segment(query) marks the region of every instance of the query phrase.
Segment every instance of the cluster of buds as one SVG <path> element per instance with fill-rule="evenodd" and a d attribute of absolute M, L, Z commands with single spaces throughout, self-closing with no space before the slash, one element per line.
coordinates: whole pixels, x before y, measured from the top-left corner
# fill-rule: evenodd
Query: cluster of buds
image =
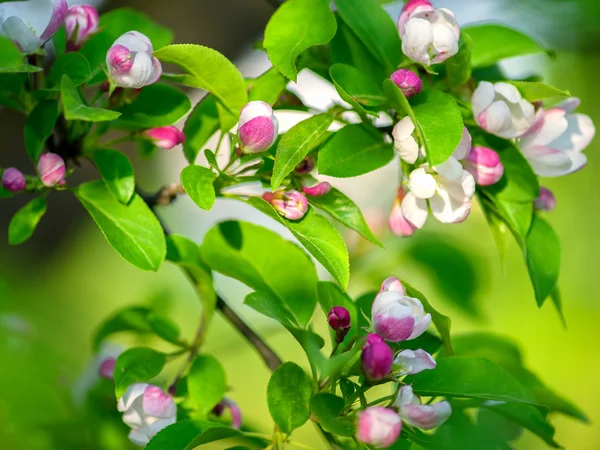
<path fill-rule="evenodd" d="M 52 187 L 57 185 L 61 185 L 65 183 L 66 169 L 65 162 L 59 155 L 52 153 L 45 153 L 40 156 L 37 166 L 37 170 L 41 183 L 47 187 Z M 26 180 L 22 172 L 16 168 L 6 168 L 2 174 L 1 181 L 1 185 L 6 190 L 15 193 L 22 191 L 26 189 Z"/>

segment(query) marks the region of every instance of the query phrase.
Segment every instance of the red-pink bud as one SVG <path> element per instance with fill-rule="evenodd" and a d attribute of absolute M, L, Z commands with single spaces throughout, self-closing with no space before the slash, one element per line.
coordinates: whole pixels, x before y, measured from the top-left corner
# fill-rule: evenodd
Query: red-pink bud
<path fill-rule="evenodd" d="M 537 199 L 535 200 L 534 205 L 536 209 L 549 212 L 553 211 L 556 207 L 557 202 L 555 197 L 551 190 L 545 187 L 540 187 L 540 193 Z"/>
<path fill-rule="evenodd" d="M 318 196 L 322 196 L 326 194 L 330 191 L 332 187 L 330 183 L 326 182 L 321 182 L 311 187 L 305 186 L 302 187 L 302 190 L 306 195 L 314 197 Z"/>
<path fill-rule="evenodd" d="M 394 357 L 392 349 L 382 340 L 375 338 L 371 338 L 371 335 L 370 335 L 365 346 L 362 351 L 361 358 L 361 367 L 364 374 L 370 381 L 379 381 L 385 378 L 391 370 Z"/>
<path fill-rule="evenodd" d="M 64 181 L 66 170 L 64 160 L 59 155 L 52 153 L 45 153 L 40 156 L 37 167 L 38 173 L 43 184 L 48 187 L 60 184 Z"/>
<path fill-rule="evenodd" d="M 96 32 L 98 27 L 99 17 L 97 10 L 92 5 L 75 5 L 68 10 L 64 23 L 65 25 L 67 36 L 67 44 L 68 50 L 78 50 L 86 39 L 92 34 Z"/>
<path fill-rule="evenodd" d="M 149 129 L 143 132 L 143 135 L 152 141 L 158 147 L 162 149 L 169 150 L 185 141 L 185 134 L 175 126 L 163 126 L 165 127 L 160 127 Z"/>
<path fill-rule="evenodd" d="M 396 412 L 392 409 L 379 406 L 372 406 L 361 412 L 359 416 L 357 430 L 357 438 L 360 442 L 380 448 L 387 448 L 393 445 L 397 440 L 400 434 L 402 426 L 402 421 Z"/>
<path fill-rule="evenodd" d="M 11 192 L 18 192 L 24 190 L 26 187 L 26 181 L 22 173 L 17 169 L 12 167 L 7 169 L 2 173 L 1 183 L 3 188 Z"/>
<path fill-rule="evenodd" d="M 307 157 L 298 164 L 295 169 L 294 172 L 299 175 L 304 175 L 309 173 L 313 171 L 315 166 L 313 158 L 309 157 Z"/>
<path fill-rule="evenodd" d="M 251 101 L 241 111 L 239 123 L 238 135 L 242 150 L 248 153 L 258 153 L 266 150 L 271 147 L 277 138 L 278 134 L 278 120 L 273 114 L 271 106 L 265 102 L 259 101 Z"/>
<path fill-rule="evenodd" d="M 99 375 L 103 378 L 110 380 L 114 380 L 114 371 L 116 363 L 116 359 L 112 357 L 107 357 L 101 364 L 99 370 Z"/>
<path fill-rule="evenodd" d="M 392 74 L 390 78 L 400 89 L 406 98 L 410 98 L 417 94 L 421 93 L 422 87 L 422 82 L 418 75 L 410 70 L 406 69 L 399 69 Z"/>
<path fill-rule="evenodd" d="M 342 328 L 350 328 L 350 315 L 349 311 L 345 308 L 340 306 L 335 306 L 328 312 L 328 322 L 331 328 L 335 330 Z"/>
<path fill-rule="evenodd" d="M 274 193 L 268 192 L 263 194 L 262 198 L 271 204 L 278 212 L 280 214 L 286 218 L 292 220 L 299 220 L 305 215 L 308 209 L 308 202 L 305 196 L 301 193 L 295 190 L 289 191 L 279 190 Z"/>
<path fill-rule="evenodd" d="M 465 160 L 463 160 L 464 168 L 472 174 L 475 179 L 476 183 L 482 186 L 486 186 L 493 185 L 503 177 L 504 169 L 499 156 L 494 150 L 480 146 L 475 146 L 470 151 Z"/>

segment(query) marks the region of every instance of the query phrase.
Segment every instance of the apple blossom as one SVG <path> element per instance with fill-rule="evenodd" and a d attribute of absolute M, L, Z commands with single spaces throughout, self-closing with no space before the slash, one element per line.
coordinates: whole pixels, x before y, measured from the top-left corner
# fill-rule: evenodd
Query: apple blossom
<path fill-rule="evenodd" d="M 396 412 L 392 409 L 379 406 L 372 406 L 361 412 L 359 416 L 357 430 L 357 439 L 362 443 L 375 446 L 381 448 L 387 448 L 394 444 L 397 440 L 400 434 L 402 426 L 402 421 Z"/>
<path fill-rule="evenodd" d="M 446 421 L 450 416 L 452 412 L 451 406 L 447 401 L 443 401 L 433 404 L 423 405 L 419 397 L 414 394 L 411 385 L 405 385 L 400 388 L 396 399 L 393 405 L 398 408 L 400 417 L 408 424 L 425 430 L 429 430 L 437 427 Z"/>
<path fill-rule="evenodd" d="M 144 131 L 142 135 L 150 140 L 158 147 L 162 149 L 169 150 L 185 141 L 185 136 L 181 130 L 176 127 L 171 125 L 172 126 L 166 126 L 149 129 Z"/>
<path fill-rule="evenodd" d="M 271 147 L 277 138 L 279 125 L 276 117 L 274 116 L 272 108 L 268 103 L 260 101 L 250 101 L 241 111 L 240 116 L 238 134 L 242 151 L 249 153 L 258 153 L 266 150 Z"/>
<path fill-rule="evenodd" d="M 422 87 L 422 82 L 418 75 L 412 71 L 407 69 L 399 69 L 392 74 L 390 78 L 400 89 L 406 98 L 410 98 L 417 94 L 421 93 Z"/>
<path fill-rule="evenodd" d="M 401 205 L 405 195 L 406 191 L 404 187 L 400 187 L 398 190 L 388 222 L 389 230 L 395 235 L 401 237 L 411 237 L 416 229 L 411 223 L 407 221 L 403 214 Z"/>
<path fill-rule="evenodd" d="M 15 168 L 6 168 L 3 173 L 1 179 L 1 184 L 3 188 L 13 193 L 21 191 L 26 188 L 26 181 L 21 171 Z"/>
<path fill-rule="evenodd" d="M 63 183 L 65 178 L 66 169 L 64 161 L 59 155 L 52 153 L 45 153 L 40 156 L 37 166 L 38 173 L 43 184 L 48 187 Z"/>
<path fill-rule="evenodd" d="M 515 86 L 506 82 L 491 83 L 483 80 L 474 92 L 472 98 L 472 110 L 477 123 L 485 130 L 490 133 L 506 139 L 517 138 L 527 132 L 534 123 L 535 115 L 534 106 L 522 98 L 521 94 Z"/>
<path fill-rule="evenodd" d="M 308 203 L 306 197 L 301 193 L 294 190 L 289 191 L 279 190 L 273 193 L 269 192 L 262 193 L 262 198 L 271 204 L 279 214 L 290 220 L 299 220 L 305 215 L 308 209 Z"/>
<path fill-rule="evenodd" d="M 397 354 L 393 362 L 393 369 L 398 377 L 399 376 L 410 374 L 410 375 L 418 373 L 424 370 L 433 369 L 436 367 L 436 363 L 432 356 L 427 352 L 421 349 L 415 350 L 405 349 Z"/>
<path fill-rule="evenodd" d="M 573 112 L 581 102 L 576 98 L 571 98 L 547 110 L 541 109 L 537 113 L 533 126 L 521 138 L 518 145 L 522 152 L 529 162 L 535 173 L 540 176 L 553 177 L 569 174 L 581 169 L 587 164 L 587 158 L 582 152 L 589 145 L 595 134 L 595 127 L 589 116 Z"/>
<path fill-rule="evenodd" d="M 540 193 L 537 199 L 535 200 L 534 205 L 536 209 L 549 212 L 553 211 L 556 207 L 556 199 L 554 195 L 551 190 L 545 187 L 540 187 Z"/>
<path fill-rule="evenodd" d="M 415 130 L 415 127 L 411 119 L 407 116 L 400 120 L 393 128 L 392 135 L 395 149 L 399 154 L 402 160 L 410 164 L 414 164 L 418 158 L 420 153 L 419 145 L 413 134 Z"/>
<path fill-rule="evenodd" d="M 474 146 L 463 161 L 464 168 L 472 174 L 477 184 L 483 186 L 488 186 L 497 183 L 502 177 L 504 173 L 504 168 L 500 160 L 498 153 L 491 149 L 480 146 Z"/>
<path fill-rule="evenodd" d="M 390 372 L 392 368 L 393 358 L 394 358 L 392 349 L 384 341 L 381 336 L 374 334 L 370 334 L 367 339 L 361 355 L 361 368 L 366 378 L 372 381 L 379 381 L 385 378 Z"/>
<path fill-rule="evenodd" d="M 23 53 L 32 53 L 44 45 L 63 24 L 68 9 L 67 0 L 30 0 L 24 1 L 0 2 L 0 34 L 12 40 Z"/>
<path fill-rule="evenodd" d="M 160 61 L 155 57 L 153 57 L 153 48 L 150 39 L 142 33 L 135 31 L 129 31 L 118 38 L 109 49 L 106 56 L 106 62 L 109 73 L 109 78 L 115 86 L 127 88 L 134 88 L 138 89 L 158 81 L 162 73 L 162 67 Z"/>
<path fill-rule="evenodd" d="M 118 399 L 117 409 L 123 413 L 123 421 L 132 429 L 129 434 L 129 438 L 135 445 L 144 446 L 160 431 L 169 425 L 175 423 L 177 410 L 175 403 L 172 397 L 157 386 L 150 385 L 146 383 L 134 383 L 128 387 L 122 397 Z"/>
<path fill-rule="evenodd" d="M 80 48 L 84 41 L 97 31 L 98 27 L 99 17 L 97 10 L 92 5 L 75 5 L 68 9 L 65 19 L 65 25 L 67 36 L 67 45 L 69 50 L 76 50 Z"/>

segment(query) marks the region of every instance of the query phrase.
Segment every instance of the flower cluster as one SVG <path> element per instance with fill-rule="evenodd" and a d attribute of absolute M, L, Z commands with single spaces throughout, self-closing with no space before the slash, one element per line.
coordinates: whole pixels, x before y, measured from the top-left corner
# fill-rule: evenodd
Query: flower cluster
<path fill-rule="evenodd" d="M 36 185 L 39 181 L 44 187 L 51 187 L 65 184 L 66 168 L 65 163 L 62 157 L 53 153 L 45 153 L 40 156 L 37 166 L 38 177 L 33 178 L 32 183 Z M 27 185 L 25 177 L 19 169 L 10 167 L 4 170 L 1 179 L 2 188 L 14 193 L 22 191 L 26 189 Z"/>

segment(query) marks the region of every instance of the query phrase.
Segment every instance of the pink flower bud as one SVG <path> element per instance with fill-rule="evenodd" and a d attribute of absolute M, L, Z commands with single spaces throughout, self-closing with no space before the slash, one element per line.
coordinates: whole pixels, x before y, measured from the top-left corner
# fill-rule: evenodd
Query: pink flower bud
<path fill-rule="evenodd" d="M 410 374 L 410 375 L 418 373 L 424 370 L 434 369 L 436 366 L 436 362 L 430 354 L 421 349 L 419 349 L 414 351 L 407 349 L 398 353 L 393 363 L 393 367 L 397 376 L 400 376 Z"/>
<path fill-rule="evenodd" d="M 314 197 L 318 196 L 322 196 L 326 194 L 330 191 L 332 187 L 330 183 L 326 182 L 321 182 L 311 187 L 303 186 L 302 191 L 307 195 Z"/>
<path fill-rule="evenodd" d="M 389 217 L 388 224 L 390 231 L 395 235 L 401 237 L 411 237 L 417 228 L 408 221 L 406 219 L 402 211 L 402 201 L 405 195 L 405 189 L 401 186 L 398 190 L 391 213 Z"/>
<path fill-rule="evenodd" d="M 464 168 L 472 174 L 475 179 L 476 183 L 482 186 L 488 186 L 497 183 L 502 177 L 504 172 L 504 168 L 499 157 L 498 153 L 491 149 L 480 146 L 474 146 L 471 150 L 463 162 Z"/>
<path fill-rule="evenodd" d="M 97 10 L 92 5 L 75 5 L 69 9 L 65 18 L 65 25 L 67 36 L 67 46 L 69 51 L 78 50 L 86 39 L 92 34 L 96 32 L 98 27 L 99 17 Z"/>
<path fill-rule="evenodd" d="M 114 371 L 116 362 L 116 358 L 108 357 L 100 364 L 99 375 L 103 378 L 110 380 L 114 380 Z"/>
<path fill-rule="evenodd" d="M 152 44 L 148 37 L 136 31 L 131 31 L 124 34 L 116 40 L 107 53 L 106 62 L 109 73 L 109 77 L 114 85 L 126 88 L 134 88 L 138 89 L 156 82 L 160 77 L 162 73 L 162 67 L 159 60 L 153 56 L 153 49 Z"/>
<path fill-rule="evenodd" d="M 226 397 L 214 407 L 212 412 L 219 418 L 224 412 L 227 408 L 230 412 L 232 420 L 232 428 L 240 430 L 241 426 L 242 420 L 241 410 L 238 405 L 234 401 Z"/>
<path fill-rule="evenodd" d="M 185 135 L 176 126 L 163 126 L 165 127 L 160 127 L 149 129 L 143 132 L 143 135 L 150 140 L 153 141 L 156 146 L 162 149 L 169 150 L 185 141 Z"/>
<path fill-rule="evenodd" d="M 400 89 L 406 98 L 410 98 L 417 94 L 421 93 L 422 87 L 422 82 L 418 75 L 410 70 L 406 69 L 399 69 L 392 74 L 390 78 Z"/>
<path fill-rule="evenodd" d="M 248 153 L 258 153 L 266 150 L 271 147 L 277 138 L 278 134 L 278 119 L 273 115 L 273 111 L 270 105 L 261 101 L 251 101 L 242 110 L 240 116 L 238 134 L 242 150 Z"/>
<path fill-rule="evenodd" d="M 426 430 L 432 429 L 437 427 L 443 423 L 450 417 L 452 410 L 451 406 L 448 402 L 444 401 L 429 405 L 422 405 L 419 397 L 413 394 L 412 388 L 409 384 L 401 388 L 393 405 L 398 408 L 400 417 L 407 423 L 416 427 Z"/>
<path fill-rule="evenodd" d="M 284 217 L 291 220 L 299 220 L 305 215 L 308 209 L 308 202 L 305 196 L 301 193 L 295 190 L 289 191 L 279 190 L 274 193 L 266 192 L 261 197 L 268 202 Z"/>
<path fill-rule="evenodd" d="M 364 374 L 370 381 L 379 381 L 385 378 L 390 373 L 394 357 L 392 349 L 381 339 L 369 336 L 367 342 L 362 351 L 361 358 L 361 367 Z"/>
<path fill-rule="evenodd" d="M 298 164 L 295 169 L 294 172 L 299 175 L 304 175 L 309 173 L 313 171 L 314 169 L 315 164 L 313 158 L 309 157 L 307 157 Z"/>
<path fill-rule="evenodd" d="M 405 291 L 403 286 L 400 280 L 396 277 L 389 277 L 383 281 L 380 289 L 379 294 L 388 291 L 393 291 L 401 293 L 401 295 L 405 295 Z"/>
<path fill-rule="evenodd" d="M 26 187 L 26 181 L 22 173 L 17 169 L 12 167 L 7 169 L 2 173 L 1 183 L 3 188 L 11 192 L 18 192 L 24 190 Z"/>
<path fill-rule="evenodd" d="M 45 153 L 40 156 L 37 167 L 38 173 L 43 184 L 48 187 L 54 186 L 60 184 L 64 181 L 66 169 L 64 161 L 59 155 L 52 153 Z"/>
<path fill-rule="evenodd" d="M 357 434 L 357 439 L 365 444 L 375 446 L 379 448 L 387 448 L 394 444 L 397 440 L 400 434 L 402 426 L 402 421 L 396 412 L 392 409 L 379 406 L 373 406 L 366 409 L 360 413 L 358 421 Z"/>
<path fill-rule="evenodd" d="M 540 210 L 550 212 L 554 210 L 556 206 L 556 199 L 552 191 L 545 187 L 540 187 L 540 192 L 539 197 L 535 200 L 534 205 L 537 210 Z"/>
<path fill-rule="evenodd" d="M 344 339 L 346 335 L 351 327 L 351 319 L 349 311 L 345 308 L 340 306 L 335 306 L 328 312 L 328 323 L 332 329 L 336 331 L 336 342 L 341 343 Z"/>

